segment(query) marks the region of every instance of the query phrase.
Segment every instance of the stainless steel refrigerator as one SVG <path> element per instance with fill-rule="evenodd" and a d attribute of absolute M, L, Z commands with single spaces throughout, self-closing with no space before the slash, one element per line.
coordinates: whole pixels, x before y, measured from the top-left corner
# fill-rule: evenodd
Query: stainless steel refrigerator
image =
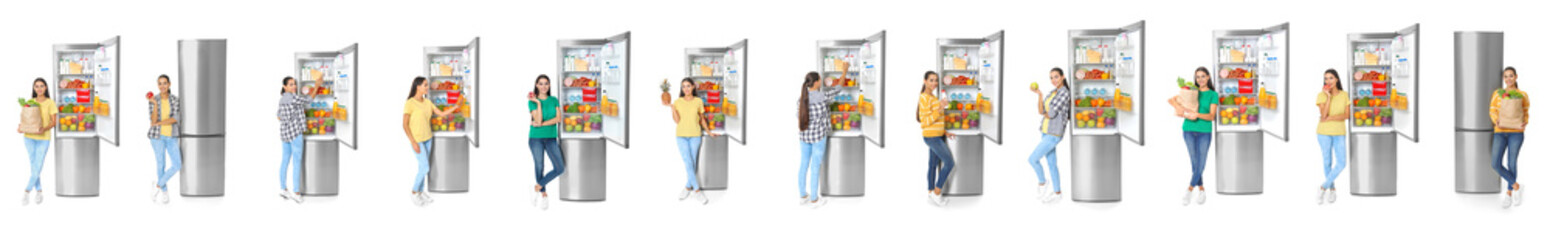
<path fill-rule="evenodd" d="M 563 107 L 560 139 L 566 170 L 558 179 L 560 199 L 570 201 L 602 201 L 606 199 L 606 141 L 627 149 L 629 145 L 629 115 L 630 31 L 602 39 L 570 39 L 557 41 L 557 58 L 560 81 L 554 82 Z"/>
<path fill-rule="evenodd" d="M 358 135 L 358 79 L 358 44 L 353 44 L 339 51 L 317 52 L 299 52 L 295 54 L 295 74 L 299 87 L 306 88 L 319 85 L 318 93 L 305 109 L 306 122 L 304 156 L 302 160 L 300 193 L 309 196 L 331 196 L 339 194 L 339 178 L 340 168 L 339 153 L 341 144 L 351 149 L 357 149 Z"/>
<path fill-rule="evenodd" d="M 686 77 L 694 79 L 704 88 L 699 89 L 699 96 L 709 108 L 703 119 L 709 120 L 710 132 L 723 135 L 719 137 L 704 136 L 701 144 L 696 170 L 702 190 L 727 190 L 729 178 L 729 139 L 746 146 L 747 127 L 746 105 L 747 95 L 747 38 L 726 47 L 704 48 L 685 48 Z"/>
<path fill-rule="evenodd" d="M 1350 109 L 1351 118 L 1348 122 L 1348 146 L 1350 178 L 1350 194 L 1358 196 L 1391 196 L 1397 194 L 1397 135 L 1413 141 L 1419 141 L 1419 73 L 1419 25 L 1415 24 L 1395 32 L 1357 33 L 1349 34 L 1346 52 L 1351 54 L 1345 57 L 1348 62 L 1348 77 L 1341 77 L 1347 92 L 1353 102 Z"/>
<path fill-rule="evenodd" d="M 227 62 L 226 55 L 227 41 L 223 39 L 189 39 L 179 41 L 179 74 L 175 88 L 179 91 L 181 105 L 180 120 L 180 145 L 183 163 L 180 175 L 180 190 L 182 196 L 224 196 L 225 164 L 226 70 Z"/>
<path fill-rule="evenodd" d="M 1071 128 L 1066 134 L 1071 141 L 1071 200 L 1079 202 L 1116 202 L 1122 199 L 1122 138 L 1144 147 L 1145 125 L 1145 20 L 1119 28 L 1070 30 L 1068 40 L 1070 51 L 1066 82 L 1073 101 L 1059 104 L 1070 104 L 1071 114 L 1068 124 Z M 1039 90 L 1049 92 L 1053 85 Z M 1045 82 L 1037 77 L 1035 82 Z"/>
<path fill-rule="evenodd" d="M 1504 32 L 1482 32 L 1462 31 L 1454 33 L 1455 115 L 1455 191 L 1461 193 L 1497 193 L 1501 191 L 1502 180 L 1493 168 L 1494 160 L 1490 149 L 1494 132 L 1494 124 L 1491 120 L 1489 111 L 1491 95 L 1494 90 L 1503 88 L 1502 75 L 1504 67 Z"/>
<path fill-rule="evenodd" d="M 1002 103 L 1004 88 L 1002 63 L 1004 58 L 1004 31 L 997 32 L 982 38 L 938 38 L 936 49 L 941 58 L 936 67 L 941 81 L 937 97 L 954 104 L 944 110 L 947 132 L 955 134 L 956 138 L 948 139 L 947 144 L 956 166 L 951 172 L 944 188 L 944 194 L 956 196 L 970 196 L 983 194 L 985 143 L 986 139 L 999 145 L 1002 138 Z"/>
<path fill-rule="evenodd" d="M 470 183 L 470 145 L 478 148 L 479 140 L 479 59 L 480 38 L 476 37 L 469 44 L 460 46 L 432 46 L 424 48 L 425 74 L 431 83 L 430 98 L 438 108 L 457 107 L 456 113 L 443 117 L 433 117 L 432 122 L 433 139 L 430 162 L 431 168 L 426 183 L 428 191 L 443 193 L 468 192 Z"/>
<path fill-rule="evenodd" d="M 1258 194 L 1263 192 L 1264 180 L 1264 135 L 1288 142 L 1289 73 L 1289 22 L 1261 29 L 1215 30 L 1211 46 L 1216 49 L 1211 70 L 1220 102 L 1214 126 L 1216 151 L 1216 189 L 1219 194 Z"/>
<path fill-rule="evenodd" d="M 117 147 L 119 142 L 118 114 L 112 112 L 121 110 L 119 103 L 120 38 L 116 36 L 100 43 L 66 44 L 53 45 L 52 60 L 56 64 L 52 96 L 60 110 L 55 121 L 56 125 L 52 134 L 57 143 L 55 150 L 56 196 L 75 197 L 98 196 L 100 183 L 100 165 L 99 140 Z"/>
<path fill-rule="evenodd" d="M 836 78 L 846 82 L 843 86 L 835 86 L 840 92 L 831 103 L 829 120 L 833 127 L 830 131 L 825 160 L 821 169 L 821 194 L 825 196 L 862 196 L 865 192 L 865 149 L 868 141 L 880 148 L 884 147 L 884 102 L 886 50 L 885 45 L 886 31 L 882 31 L 863 39 L 835 40 L 821 40 L 817 42 L 818 55 L 816 60 L 826 89 Z M 848 75 L 841 76 L 845 69 L 839 69 L 840 62 L 849 63 Z M 848 104 L 856 108 L 852 111 L 839 111 L 838 106 Z M 873 94 L 870 98 L 865 94 Z"/>

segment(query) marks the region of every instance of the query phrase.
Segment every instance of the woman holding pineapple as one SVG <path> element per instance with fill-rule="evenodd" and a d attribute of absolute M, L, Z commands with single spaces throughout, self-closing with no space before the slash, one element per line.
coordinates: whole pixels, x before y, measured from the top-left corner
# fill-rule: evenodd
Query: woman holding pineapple
<path fill-rule="evenodd" d="M 1320 116 L 1317 128 L 1317 138 L 1322 151 L 1320 155 L 1323 159 L 1324 180 L 1320 187 L 1318 199 L 1319 204 L 1334 203 L 1336 195 L 1334 183 L 1347 164 L 1346 125 L 1345 121 L 1350 117 L 1348 110 L 1351 102 L 1348 95 L 1343 90 L 1338 72 L 1334 69 L 1327 69 L 1323 76 L 1324 85 L 1316 100 Z"/>
<path fill-rule="evenodd" d="M 1517 73 L 1514 67 L 1507 67 L 1501 72 L 1505 88 L 1497 90 L 1492 96 L 1490 107 L 1490 116 L 1495 126 L 1492 144 L 1492 152 L 1493 168 L 1508 184 L 1508 190 L 1503 200 L 1503 208 L 1521 205 L 1522 201 L 1522 185 L 1516 181 L 1518 170 L 1517 161 L 1524 137 L 1523 133 L 1529 118 L 1528 112 L 1530 104 L 1526 93 L 1520 90 L 1517 83 Z M 1506 156 L 1506 165 L 1502 166 L 1504 151 Z"/>
<path fill-rule="evenodd" d="M 1036 81 L 1031 87 L 1031 91 L 1039 95 L 1039 114 L 1043 117 L 1040 129 L 1042 137 L 1040 142 L 1029 157 L 1028 161 L 1033 167 L 1038 176 L 1039 181 L 1037 192 L 1045 203 L 1059 201 L 1062 195 L 1058 165 L 1055 148 L 1061 140 L 1070 116 L 1070 104 L 1069 88 L 1065 83 L 1065 77 L 1061 68 L 1052 68 L 1049 74 L 1049 79 L 1053 89 L 1047 97 L 1040 91 Z M 1039 161 L 1040 156 L 1047 160 L 1053 186 L 1053 191 L 1046 191 L 1050 188 L 1046 184 L 1044 170 Z"/>
<path fill-rule="evenodd" d="M 45 160 L 51 140 L 50 130 L 55 126 L 58 108 L 55 103 L 50 97 L 47 82 L 42 78 L 37 78 L 32 83 L 32 98 L 29 103 L 22 103 L 38 107 L 41 126 L 31 129 L 23 129 L 19 126 L 18 133 L 23 133 L 25 146 L 29 156 L 31 172 L 22 201 L 22 205 L 33 204 L 41 204 L 43 196 L 40 179 Z"/>
<path fill-rule="evenodd" d="M 1188 205 L 1192 202 L 1196 204 L 1204 204 L 1206 189 L 1203 186 L 1203 172 L 1205 167 L 1213 129 L 1213 122 L 1217 114 L 1217 107 L 1220 102 L 1214 88 L 1209 70 L 1204 67 L 1198 67 L 1194 73 L 1194 84 L 1183 86 L 1185 88 L 1179 96 L 1170 98 L 1169 102 L 1174 108 L 1177 116 L 1184 118 L 1183 129 L 1183 137 L 1191 160 L 1192 172 L 1189 188 L 1183 200 L 1183 205 Z"/>
<path fill-rule="evenodd" d="M 708 124 L 703 117 L 704 111 L 704 101 L 697 97 L 696 83 L 690 78 L 684 78 L 680 85 L 681 92 L 678 99 L 672 103 L 672 117 L 676 125 L 676 142 L 686 168 L 687 182 L 684 189 L 679 196 L 680 201 L 688 198 L 692 195 L 702 204 L 708 204 L 708 200 L 702 192 L 695 172 L 698 154 L 702 135 L 708 135 L 712 137 L 716 137 L 721 135 L 707 132 Z"/>

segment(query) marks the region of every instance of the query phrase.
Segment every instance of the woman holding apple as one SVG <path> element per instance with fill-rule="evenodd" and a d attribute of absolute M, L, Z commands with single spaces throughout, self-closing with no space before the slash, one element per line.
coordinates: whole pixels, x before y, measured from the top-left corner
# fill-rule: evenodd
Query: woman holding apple
<path fill-rule="evenodd" d="M 831 87 L 839 85 L 837 81 L 829 84 L 830 88 L 821 88 L 821 75 L 816 72 L 808 72 L 805 77 L 799 99 L 798 121 L 800 133 L 800 141 L 801 154 L 798 181 L 799 190 L 802 204 L 818 207 L 826 203 L 826 199 L 820 199 L 819 184 L 822 163 L 825 155 L 829 131 L 832 126 L 828 119 L 829 113 L 827 107 L 839 90 Z M 849 70 L 844 62 L 841 69 Z M 845 76 L 849 72 L 845 72 L 840 76 Z M 808 185 L 810 179 L 811 185 Z"/>
<path fill-rule="evenodd" d="M 534 173 L 536 180 L 533 193 L 533 204 L 541 209 L 547 209 L 548 205 L 547 184 L 562 174 L 565 169 L 564 158 L 557 140 L 559 130 L 556 126 L 562 120 L 558 114 L 562 111 L 557 98 L 550 95 L 550 78 L 546 75 L 539 75 L 535 80 L 533 91 L 528 94 L 528 107 L 531 117 L 528 145 L 533 158 Z M 546 152 L 553 167 L 551 171 L 545 174 L 543 160 Z"/>
<path fill-rule="evenodd" d="M 945 206 L 947 200 L 943 194 L 942 190 L 954 166 L 954 160 L 946 142 L 948 138 L 954 138 L 956 134 L 945 132 L 945 118 L 943 110 L 950 103 L 939 100 L 935 93 L 939 90 L 939 75 L 933 71 L 927 71 L 924 76 L 923 85 L 917 107 L 917 122 L 921 124 L 922 133 L 928 149 L 928 196 L 936 205 Z"/>
<path fill-rule="evenodd" d="M 1336 195 L 1334 183 L 1347 164 L 1346 125 L 1345 121 L 1349 118 L 1348 110 L 1351 102 L 1341 83 L 1338 72 L 1334 69 L 1327 69 L 1323 76 L 1324 85 L 1316 100 L 1316 104 L 1319 110 L 1320 118 L 1317 128 L 1318 141 L 1322 151 L 1320 155 L 1323 159 L 1324 180 L 1320 187 L 1319 204 L 1334 203 Z M 1336 160 L 1333 165 L 1331 160 Z"/>
<path fill-rule="evenodd" d="M 1069 88 L 1065 83 L 1065 77 L 1062 69 L 1057 67 L 1050 70 L 1049 75 L 1049 80 L 1053 89 L 1047 97 L 1041 92 L 1036 82 L 1030 86 L 1030 90 L 1037 94 L 1039 99 L 1038 106 L 1039 113 L 1042 117 L 1040 126 L 1041 140 L 1028 159 L 1036 173 L 1039 180 L 1037 192 L 1040 196 L 1041 200 L 1048 203 L 1061 200 L 1062 194 L 1058 162 L 1055 148 L 1061 140 L 1070 116 L 1070 104 Z M 1053 185 L 1053 192 L 1046 184 L 1044 170 L 1039 161 L 1042 156 L 1047 162 Z"/>
<path fill-rule="evenodd" d="M 1522 185 L 1515 179 L 1518 175 L 1517 161 L 1524 137 L 1523 133 L 1528 122 L 1530 105 L 1528 95 L 1518 88 L 1516 68 L 1508 67 L 1502 71 L 1502 78 L 1505 87 L 1496 91 L 1492 96 L 1490 108 L 1490 116 L 1495 126 L 1492 144 L 1492 154 L 1493 168 L 1508 184 L 1508 190 L 1503 200 L 1503 208 L 1521 205 L 1522 201 Z M 1506 156 L 1506 166 L 1502 165 L 1504 152 Z"/>
<path fill-rule="evenodd" d="M 30 106 L 34 104 L 38 108 L 41 126 L 31 129 L 24 129 L 19 126 L 18 132 L 24 135 L 24 145 L 28 153 L 31 172 L 22 201 L 22 205 L 33 204 L 41 204 L 43 196 L 40 179 L 45 160 L 51 140 L 51 136 L 49 132 L 56 124 L 58 108 L 49 95 L 49 90 L 46 80 L 42 78 L 37 78 L 32 83 L 32 97 L 29 103 L 22 103 Z"/>
<path fill-rule="evenodd" d="M 702 135 L 708 135 L 714 137 L 721 135 L 706 131 L 708 124 L 703 117 L 704 111 L 704 101 L 697 97 L 697 91 L 695 81 L 690 78 L 684 78 L 680 85 L 681 92 L 672 105 L 672 118 L 676 125 L 676 141 L 685 166 L 688 179 L 684 189 L 679 195 L 679 201 L 687 199 L 691 194 L 702 204 L 708 204 L 709 199 L 702 192 L 695 172 L 698 153 Z"/>
<path fill-rule="evenodd" d="M 423 206 L 434 201 L 431 196 L 423 191 L 426 176 L 430 168 L 429 163 L 432 136 L 430 118 L 434 117 L 444 117 L 452 113 L 455 107 L 450 107 L 446 109 L 439 109 L 425 96 L 429 94 L 430 84 L 425 77 L 415 77 L 411 89 L 411 93 L 405 103 L 404 107 L 403 128 L 411 143 L 412 149 L 418 162 L 418 171 L 411 189 L 411 201 L 417 205 Z"/>
<path fill-rule="evenodd" d="M 157 160 L 157 179 L 153 183 L 156 191 L 153 195 L 153 201 L 160 204 L 168 204 L 170 196 L 167 192 L 167 183 L 173 176 L 179 172 L 182 166 L 178 129 L 180 129 L 179 116 L 181 103 L 177 97 L 170 93 L 171 79 L 166 75 L 161 75 L 157 78 L 159 93 L 148 93 L 147 98 L 149 105 L 150 118 L 151 126 L 148 133 L 148 137 L 151 141 Z M 170 157 L 170 168 L 166 166 L 168 161 Z"/>
<path fill-rule="evenodd" d="M 318 93 L 316 84 L 305 91 L 305 95 L 298 94 L 299 82 L 295 79 L 289 76 L 282 78 L 282 91 L 278 106 L 277 117 L 281 125 L 280 129 L 282 144 L 282 160 L 279 172 L 280 186 L 282 190 L 279 194 L 282 199 L 291 200 L 297 203 L 303 202 L 300 190 L 301 174 L 301 162 L 304 145 L 302 132 L 306 129 L 304 112 L 306 111 L 306 106 Z M 286 178 L 288 171 L 292 176 L 291 188 L 286 188 Z"/>
<path fill-rule="evenodd" d="M 1213 130 L 1213 122 L 1217 113 L 1217 107 L 1220 102 L 1214 88 L 1209 70 L 1204 67 L 1198 67 L 1194 73 L 1194 83 L 1191 88 L 1198 93 L 1195 106 L 1184 105 L 1190 100 L 1180 98 L 1188 96 L 1180 95 L 1169 99 L 1169 103 L 1175 108 L 1176 116 L 1184 118 L 1183 129 L 1183 137 L 1191 161 L 1192 173 L 1189 187 L 1183 199 L 1183 204 L 1188 205 L 1192 202 L 1196 204 L 1204 204 L 1206 195 L 1203 185 L 1203 172 L 1205 168 Z"/>

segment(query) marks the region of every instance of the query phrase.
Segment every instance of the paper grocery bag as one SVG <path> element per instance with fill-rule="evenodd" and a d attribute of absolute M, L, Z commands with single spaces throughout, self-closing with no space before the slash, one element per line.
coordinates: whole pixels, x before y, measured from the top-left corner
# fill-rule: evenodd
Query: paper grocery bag
<path fill-rule="evenodd" d="M 20 116 L 19 128 L 22 132 L 30 134 L 35 134 L 42 133 L 38 130 L 43 126 L 41 108 L 36 106 L 23 107 Z"/>
<path fill-rule="evenodd" d="M 1199 91 L 1188 89 L 1181 89 L 1179 93 L 1176 97 L 1178 102 L 1183 105 L 1187 112 L 1192 113 L 1199 113 Z"/>
<path fill-rule="evenodd" d="M 1499 99 L 1498 114 L 1498 126 L 1511 129 L 1520 129 L 1524 122 L 1524 118 L 1523 99 Z"/>

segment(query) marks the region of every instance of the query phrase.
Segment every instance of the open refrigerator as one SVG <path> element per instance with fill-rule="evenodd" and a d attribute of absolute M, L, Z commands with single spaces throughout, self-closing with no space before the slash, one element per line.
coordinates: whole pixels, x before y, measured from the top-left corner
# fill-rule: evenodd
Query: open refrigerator
<path fill-rule="evenodd" d="M 315 196 L 338 195 L 340 165 L 339 160 L 339 148 L 341 144 L 351 149 L 357 149 L 358 135 L 358 114 L 356 110 L 359 94 L 356 90 L 358 86 L 358 44 L 352 44 L 338 51 L 312 52 L 296 52 L 295 57 L 295 77 L 303 93 L 316 92 L 317 94 L 304 110 L 305 120 L 304 138 L 305 144 L 302 165 L 302 184 L 299 190 L 303 195 Z"/>
<path fill-rule="evenodd" d="M 1119 28 L 1099 29 L 1078 29 L 1069 31 L 1068 41 L 1070 52 L 1066 83 L 1072 100 L 1070 104 L 1071 114 L 1069 119 L 1072 154 L 1072 200 L 1080 202 L 1113 202 L 1122 200 L 1122 138 L 1144 147 L 1145 103 L 1145 20 Z"/>
<path fill-rule="evenodd" d="M 826 151 L 827 155 L 821 170 L 822 194 L 826 196 L 863 196 L 865 191 L 865 155 L 866 141 L 880 148 L 884 147 L 884 102 L 886 50 L 885 45 L 886 31 L 882 31 L 863 39 L 833 40 L 821 40 L 817 42 L 817 65 L 823 81 L 821 85 L 826 88 L 831 88 L 830 83 L 839 82 L 835 87 L 839 93 L 831 100 L 829 120 L 832 126 Z M 848 63 L 850 69 L 839 69 L 844 63 Z"/>
<path fill-rule="evenodd" d="M 747 119 L 745 107 L 747 96 L 747 40 L 745 39 L 726 47 L 702 48 L 685 48 L 685 66 L 686 76 L 696 81 L 700 99 L 704 99 L 705 111 L 703 119 L 709 120 L 709 132 L 723 135 L 719 137 L 704 136 L 701 144 L 696 171 L 702 190 L 722 190 L 728 188 L 729 172 L 729 140 L 746 145 L 747 130 L 746 125 Z"/>
<path fill-rule="evenodd" d="M 1212 46 L 1215 50 L 1211 70 L 1219 102 L 1215 124 L 1217 192 L 1221 194 L 1258 194 L 1263 192 L 1264 180 L 1264 135 L 1289 142 L 1288 105 L 1283 99 L 1289 94 L 1289 78 L 1285 71 L 1289 66 L 1289 22 L 1261 29 L 1216 30 L 1212 39 Z"/>
<path fill-rule="evenodd" d="M 563 110 L 560 137 L 562 150 L 565 156 L 566 173 L 559 177 L 559 195 L 562 200 L 575 201 L 601 201 L 606 199 L 606 141 L 625 148 L 629 148 L 628 122 L 630 31 L 610 37 L 601 39 L 569 39 L 557 41 L 558 84 L 550 84 L 559 88 L 557 92 Z"/>
<path fill-rule="evenodd" d="M 1349 114 L 1348 129 L 1350 136 L 1348 152 L 1350 161 L 1351 194 L 1361 196 L 1387 196 L 1396 194 L 1397 170 L 1396 134 L 1414 142 L 1418 141 L 1419 126 L 1418 99 L 1418 59 L 1419 23 L 1395 32 L 1349 33 L 1346 52 L 1352 53 L 1347 59 L 1347 71 L 1350 75 L 1341 77 L 1351 102 Z"/>
<path fill-rule="evenodd" d="M 941 90 L 935 93 L 940 100 L 949 102 L 949 106 L 943 110 L 947 132 L 955 134 L 957 138 L 947 140 L 950 151 L 954 156 L 955 167 L 945 187 L 944 194 L 959 196 L 978 195 L 983 194 L 985 143 L 986 139 L 1000 145 L 1002 137 L 1002 102 L 1004 91 L 1003 73 L 1004 51 L 1004 31 L 999 31 L 982 38 L 942 38 L 937 40 L 936 49 L 942 60 L 937 65 Z"/>
<path fill-rule="evenodd" d="M 431 117 L 433 138 L 431 157 L 431 169 L 427 181 L 428 192 L 467 192 L 469 188 L 469 146 L 478 147 L 479 141 L 479 78 L 480 38 L 476 37 L 468 45 L 454 46 L 433 46 L 424 48 L 424 58 L 425 73 L 431 84 L 429 98 L 438 109 L 457 108 L 454 113 L 444 117 Z"/>
<path fill-rule="evenodd" d="M 113 112 L 120 110 L 119 68 L 120 64 L 120 37 L 116 36 L 98 43 L 70 44 L 57 44 L 53 46 L 51 59 L 57 66 L 53 72 L 54 82 L 50 85 L 53 98 L 58 108 L 53 135 L 56 145 L 56 196 L 98 196 L 100 183 L 100 151 L 99 141 L 115 146 L 119 144 L 119 115 Z"/>

